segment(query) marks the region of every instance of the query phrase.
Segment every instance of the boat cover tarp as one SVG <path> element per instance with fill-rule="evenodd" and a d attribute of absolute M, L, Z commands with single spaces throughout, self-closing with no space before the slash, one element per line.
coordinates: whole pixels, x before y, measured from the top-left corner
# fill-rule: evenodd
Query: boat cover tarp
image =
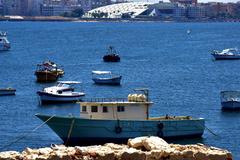
<path fill-rule="evenodd" d="M 111 74 L 111 71 L 92 71 L 93 74 L 100 74 L 98 75 L 103 74 Z"/>

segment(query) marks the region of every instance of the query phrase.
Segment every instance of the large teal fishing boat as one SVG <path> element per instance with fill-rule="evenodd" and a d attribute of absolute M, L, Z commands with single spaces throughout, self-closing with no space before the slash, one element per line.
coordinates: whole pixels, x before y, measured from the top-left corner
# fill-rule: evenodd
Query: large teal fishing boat
<path fill-rule="evenodd" d="M 149 108 L 153 103 L 148 98 L 148 89 L 141 90 L 145 94 L 132 94 L 128 95 L 128 99 L 94 99 L 84 102 L 80 102 L 80 117 L 66 116 L 55 116 L 39 114 L 35 115 L 44 122 L 63 140 L 66 145 L 87 144 L 99 144 L 107 142 L 123 142 L 130 138 L 141 136 L 158 136 L 163 138 L 192 137 L 201 137 L 205 128 L 205 120 L 202 118 L 193 118 L 189 116 L 168 116 L 168 115 L 160 117 L 149 117 Z"/>

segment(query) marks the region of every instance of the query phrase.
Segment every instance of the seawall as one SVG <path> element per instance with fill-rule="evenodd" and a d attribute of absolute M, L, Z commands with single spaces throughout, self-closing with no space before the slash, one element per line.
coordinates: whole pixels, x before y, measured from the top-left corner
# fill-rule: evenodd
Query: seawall
<path fill-rule="evenodd" d="M 0 160 L 96 160 L 159 160 L 233 160 L 232 155 L 229 151 L 219 148 L 206 146 L 202 144 L 188 145 L 169 144 L 162 139 L 158 137 L 137 137 L 139 138 L 129 139 L 127 145 L 123 144 L 122 145 L 110 143 L 104 145 L 86 146 L 82 147 L 78 146 L 72 147 L 67 147 L 63 145 L 53 145 L 50 147 L 35 149 L 26 148 L 23 152 L 9 151 L 4 152 L 0 152 Z"/>

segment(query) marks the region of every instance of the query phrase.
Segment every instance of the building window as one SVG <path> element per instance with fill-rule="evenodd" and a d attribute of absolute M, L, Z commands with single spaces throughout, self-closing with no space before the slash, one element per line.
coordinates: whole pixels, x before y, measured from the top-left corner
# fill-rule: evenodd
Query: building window
<path fill-rule="evenodd" d="M 117 112 L 124 112 L 125 111 L 125 107 L 123 106 L 117 106 Z"/>
<path fill-rule="evenodd" d="M 82 106 L 82 112 L 87 112 L 87 107 L 86 106 Z"/>
<path fill-rule="evenodd" d="M 91 106 L 91 112 L 98 112 L 98 107 L 96 106 Z"/>
<path fill-rule="evenodd" d="M 106 113 L 107 111 L 108 113 L 108 108 L 105 106 L 102 107 L 102 112 Z"/>

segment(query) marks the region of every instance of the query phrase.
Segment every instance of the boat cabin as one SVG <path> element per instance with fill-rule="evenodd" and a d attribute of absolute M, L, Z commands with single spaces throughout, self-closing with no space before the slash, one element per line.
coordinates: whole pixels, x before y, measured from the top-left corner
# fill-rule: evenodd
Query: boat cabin
<path fill-rule="evenodd" d="M 127 99 L 119 98 L 111 99 L 107 98 L 98 98 L 83 102 L 80 102 L 80 118 L 95 119 L 118 120 L 144 120 L 148 119 L 149 115 L 148 117 L 149 108 L 153 103 L 149 101 L 146 95 L 142 94 L 129 94 Z"/>
<path fill-rule="evenodd" d="M 48 87 L 44 89 L 44 91 L 50 93 L 54 93 L 61 94 L 63 92 L 69 92 L 67 91 L 71 92 L 74 91 L 74 85 L 79 84 L 81 84 L 81 82 L 75 81 L 58 81 L 56 86 Z"/>

